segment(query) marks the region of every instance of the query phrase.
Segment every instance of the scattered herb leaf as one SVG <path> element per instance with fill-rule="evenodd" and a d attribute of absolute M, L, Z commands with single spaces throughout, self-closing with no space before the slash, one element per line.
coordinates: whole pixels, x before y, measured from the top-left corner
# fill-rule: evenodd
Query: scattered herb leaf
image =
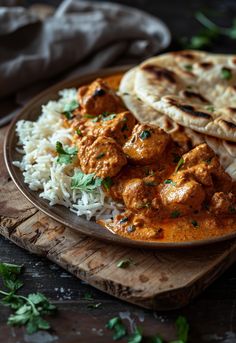
<path fill-rule="evenodd" d="M 90 292 L 86 292 L 83 297 L 84 300 L 93 300 L 93 297 L 91 293 Z"/>
<path fill-rule="evenodd" d="M 176 326 L 178 341 L 182 343 L 186 343 L 188 339 L 189 327 L 189 325 L 186 318 L 183 316 L 179 316 L 176 321 Z"/>
<path fill-rule="evenodd" d="M 54 314 L 56 307 L 50 303 L 46 297 L 42 293 L 37 293 L 29 294 L 27 297 L 16 294 L 16 292 L 19 288 L 23 286 L 23 282 L 17 278 L 22 273 L 22 266 L 12 264 L 4 263 L 0 263 L 0 276 L 2 277 L 4 286 L 6 287 L 9 292 L 0 290 L 0 294 L 5 296 L 2 300 L 3 304 L 10 307 L 15 312 L 9 316 L 7 323 L 12 326 L 26 326 L 27 333 L 31 334 L 39 330 L 47 330 L 50 328 L 50 324 L 42 318 L 45 315 Z"/>
<path fill-rule="evenodd" d="M 87 307 L 92 309 L 96 309 L 101 307 L 102 303 L 97 303 L 95 304 L 88 304 Z"/>
<path fill-rule="evenodd" d="M 136 327 L 136 328 L 132 335 L 129 337 L 127 342 L 130 343 L 139 343 L 141 342 L 143 337 L 142 333 L 142 329 L 140 327 Z"/>
<path fill-rule="evenodd" d="M 99 187 L 102 183 L 102 179 L 99 178 L 94 175 L 96 174 L 85 174 L 81 171 L 77 170 L 74 174 L 71 181 L 71 189 L 78 189 L 81 191 L 91 192 L 92 191 Z"/>
<path fill-rule="evenodd" d="M 229 206 L 228 211 L 229 209 L 229 212 L 233 214 L 236 213 L 236 208 L 232 206 Z"/>
<path fill-rule="evenodd" d="M 181 214 L 181 212 L 177 210 L 173 211 L 171 214 L 171 218 L 178 218 Z"/>
<path fill-rule="evenodd" d="M 133 264 L 133 260 L 129 258 L 124 258 L 126 259 L 121 259 L 121 260 L 117 262 L 117 267 L 120 268 L 125 269 L 129 267 L 131 263 L 132 264 Z"/>
<path fill-rule="evenodd" d="M 185 70 L 190 71 L 192 71 L 193 67 L 191 64 L 187 64 L 183 66 Z"/>
<path fill-rule="evenodd" d="M 125 336 L 126 336 L 127 333 L 126 328 L 122 321 L 120 317 L 115 317 L 111 319 L 110 319 L 106 325 L 106 329 L 107 328 L 114 331 L 113 338 L 113 340 L 118 340 Z"/>
<path fill-rule="evenodd" d="M 149 138 L 151 135 L 150 131 L 149 130 L 146 130 L 142 131 L 139 135 L 140 139 L 144 140 Z"/>

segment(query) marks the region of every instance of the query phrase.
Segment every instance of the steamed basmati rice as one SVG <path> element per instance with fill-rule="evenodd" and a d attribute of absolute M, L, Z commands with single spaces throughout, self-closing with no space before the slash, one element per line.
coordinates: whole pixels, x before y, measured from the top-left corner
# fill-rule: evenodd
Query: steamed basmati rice
<path fill-rule="evenodd" d="M 34 191 L 41 191 L 39 196 L 49 201 L 50 205 L 60 204 L 68 208 L 79 216 L 85 216 L 88 221 L 92 218 L 99 219 L 110 219 L 118 213 L 121 206 L 116 204 L 112 199 L 108 198 L 100 186 L 92 192 L 79 191 L 81 190 L 71 190 L 71 178 L 78 169 L 72 164 L 67 165 L 58 163 L 55 147 L 57 140 L 66 145 L 71 145 L 72 139 L 72 129 L 63 127 L 63 120 L 61 114 L 66 103 L 70 103 L 72 100 L 76 100 L 76 89 L 66 89 L 59 92 L 60 98 L 58 101 L 51 101 L 47 104 L 42 106 L 42 112 L 36 122 L 22 120 L 17 123 L 16 130 L 18 137 L 19 137 L 17 151 L 23 154 L 22 161 L 13 161 L 14 165 L 18 167 L 22 170 L 24 178 L 24 182 L 29 185 L 29 188 Z"/>

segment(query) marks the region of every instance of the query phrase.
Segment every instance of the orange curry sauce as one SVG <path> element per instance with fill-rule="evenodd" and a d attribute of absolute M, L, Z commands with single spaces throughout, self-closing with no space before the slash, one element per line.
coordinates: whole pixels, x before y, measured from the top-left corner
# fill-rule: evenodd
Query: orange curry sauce
<path fill-rule="evenodd" d="M 80 167 L 85 174 L 94 173 L 99 177 L 109 181 L 109 187 L 104 187 L 104 191 L 116 201 L 125 205 L 125 212 L 115 217 L 112 222 L 107 223 L 100 220 L 99 223 L 116 234 L 135 240 L 144 240 L 164 242 L 175 242 L 199 240 L 225 235 L 236 231 L 236 209 L 235 196 L 233 192 L 235 185 L 220 165 L 218 158 L 206 144 L 202 144 L 195 148 L 191 147 L 191 141 L 185 134 L 180 132 L 170 135 L 158 128 L 148 124 L 139 124 L 133 116 L 125 107 L 121 99 L 116 95 L 115 91 L 118 87 L 123 74 L 118 74 L 96 80 L 91 84 L 79 88 L 78 95 L 79 108 L 75 110 L 73 119 L 68 120 L 66 124 L 72 126 L 79 135 L 75 135 L 75 142 L 78 148 L 78 156 Z"/>

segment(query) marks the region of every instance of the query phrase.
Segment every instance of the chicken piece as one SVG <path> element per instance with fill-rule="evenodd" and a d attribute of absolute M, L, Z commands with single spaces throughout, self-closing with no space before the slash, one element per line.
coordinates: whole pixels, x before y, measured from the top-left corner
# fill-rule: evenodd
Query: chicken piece
<path fill-rule="evenodd" d="M 220 190 L 226 192 L 230 191 L 232 185 L 232 181 L 230 177 L 224 170 L 220 163 L 218 158 L 210 147 L 206 144 L 201 144 L 187 153 L 183 155 L 183 163 L 181 167 L 180 166 L 180 171 L 185 171 L 185 175 L 187 179 L 194 177 L 196 181 L 206 186 L 211 194 L 212 190 L 216 191 Z"/>
<path fill-rule="evenodd" d="M 195 212 L 200 210 L 205 199 L 205 192 L 202 185 L 195 180 L 191 180 L 186 182 L 183 180 L 178 182 L 177 178 L 173 179 L 172 183 L 164 185 L 160 192 L 161 199 L 164 206 L 170 211 L 179 211 L 179 215 L 185 215 L 189 213 Z"/>
<path fill-rule="evenodd" d="M 83 86 L 78 89 L 78 101 L 80 105 L 79 111 L 82 115 L 86 114 L 95 115 L 95 116 L 101 114 L 105 111 L 109 113 L 118 113 L 126 110 L 120 99 L 111 88 L 108 87 L 105 82 L 101 79 L 97 79 L 88 86 Z"/>
<path fill-rule="evenodd" d="M 163 159 L 162 155 L 168 144 L 171 141 L 171 137 L 164 131 L 158 127 L 152 125 L 142 124 L 137 124 L 134 128 L 131 136 L 124 146 L 123 150 L 128 157 L 133 163 L 138 164 L 146 164 L 158 161 L 162 156 L 162 161 Z"/>
<path fill-rule="evenodd" d="M 81 139 L 77 144 L 78 148 L 78 157 L 82 171 L 87 174 L 94 173 L 99 177 L 103 179 L 107 177 L 112 177 L 116 175 L 120 170 L 127 162 L 126 158 L 120 146 L 111 138 L 102 136 L 97 138 L 90 136 L 86 136 Z"/>
<path fill-rule="evenodd" d="M 122 194 L 125 205 L 127 208 L 132 210 L 139 211 L 142 209 L 152 208 L 159 209 L 161 203 L 158 199 L 158 194 L 154 183 L 146 180 L 144 179 L 135 178 L 126 182 L 124 186 L 123 192 Z"/>
<path fill-rule="evenodd" d="M 228 194 L 221 192 L 215 192 L 211 200 L 209 208 L 210 212 L 211 212 L 216 215 L 223 215 L 236 214 L 236 202 L 235 195 L 232 193 L 226 193 Z"/>
<path fill-rule="evenodd" d="M 115 176 L 113 180 L 114 182 L 110 189 L 110 195 L 113 199 L 118 200 L 123 200 L 122 194 L 126 183 L 130 181 L 132 179 L 137 179 L 137 178 L 141 179 L 146 178 L 144 179 L 148 182 L 150 177 L 151 178 L 151 182 L 156 182 L 154 183 L 159 184 L 161 180 L 159 176 L 159 173 L 156 173 L 157 167 L 157 165 L 151 165 L 143 166 L 131 165 L 127 164 L 129 165 L 124 166 L 118 175 Z"/>
<path fill-rule="evenodd" d="M 101 118 L 101 119 L 92 129 L 91 127 L 92 133 L 95 137 L 103 135 L 103 136 L 112 137 L 118 144 L 123 145 L 131 134 L 134 127 L 136 123 L 136 119 L 134 117 L 130 112 L 126 111 L 118 114 L 112 114 Z"/>

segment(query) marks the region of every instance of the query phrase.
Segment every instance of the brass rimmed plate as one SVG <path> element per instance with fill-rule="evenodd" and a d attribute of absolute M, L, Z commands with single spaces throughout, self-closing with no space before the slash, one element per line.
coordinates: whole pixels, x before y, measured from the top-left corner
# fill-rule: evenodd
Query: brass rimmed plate
<path fill-rule="evenodd" d="M 182 242 L 152 242 L 137 240 L 133 240 L 114 234 L 105 228 L 93 222 L 79 217 L 68 209 L 61 205 L 50 206 L 47 200 L 40 198 L 38 192 L 31 191 L 28 186 L 24 182 L 22 173 L 19 168 L 15 167 L 12 162 L 18 160 L 22 157 L 16 150 L 17 137 L 15 131 L 17 120 L 28 120 L 35 121 L 41 112 L 41 106 L 51 100 L 58 100 L 58 91 L 65 88 L 78 87 L 81 85 L 88 83 L 99 77 L 103 77 L 127 71 L 129 67 L 118 67 L 101 70 L 72 80 L 61 82 L 46 90 L 41 93 L 33 99 L 22 109 L 17 117 L 12 122 L 6 135 L 4 145 L 4 158 L 9 173 L 12 179 L 18 188 L 27 199 L 37 208 L 58 222 L 66 226 L 83 234 L 99 239 L 105 240 L 111 243 L 127 245 L 132 247 L 153 248 L 175 248 L 192 247 L 215 243 L 234 238 L 236 238 L 236 232 L 218 237 L 211 238 L 202 240 Z"/>

